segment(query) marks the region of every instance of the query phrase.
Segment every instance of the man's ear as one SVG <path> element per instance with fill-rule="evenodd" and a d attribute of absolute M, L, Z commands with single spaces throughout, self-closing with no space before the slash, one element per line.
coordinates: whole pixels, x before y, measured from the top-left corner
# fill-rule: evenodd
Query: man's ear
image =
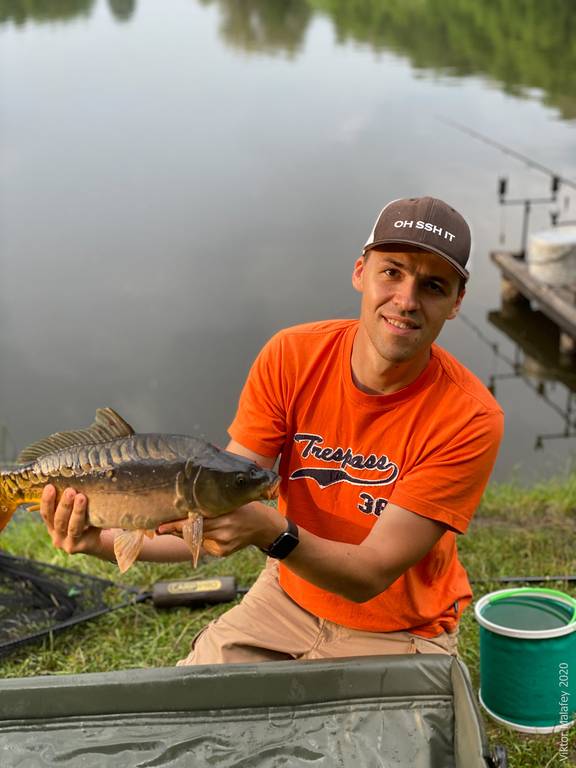
<path fill-rule="evenodd" d="M 466 292 L 466 288 L 462 288 L 459 293 L 455 303 L 452 309 L 448 315 L 446 319 L 451 319 L 455 318 L 459 311 L 461 306 L 461 304 Z"/>
<path fill-rule="evenodd" d="M 365 256 L 360 256 L 356 261 L 354 265 L 352 276 L 352 284 L 355 290 L 362 292 L 363 288 L 363 274 L 365 266 Z"/>

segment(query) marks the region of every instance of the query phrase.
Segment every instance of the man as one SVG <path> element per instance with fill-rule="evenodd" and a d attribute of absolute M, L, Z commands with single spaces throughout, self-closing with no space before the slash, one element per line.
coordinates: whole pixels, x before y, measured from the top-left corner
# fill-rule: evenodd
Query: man
<path fill-rule="evenodd" d="M 503 428 L 503 412 L 484 386 L 452 356 L 433 344 L 446 320 L 456 317 L 465 292 L 471 232 L 461 215 L 441 200 L 427 197 L 391 201 L 381 212 L 352 274 L 353 287 L 362 294 L 360 319 L 313 323 L 281 331 L 266 344 L 251 369 L 231 428 L 228 449 L 272 468 L 278 459 L 282 478 L 278 510 L 257 501 L 221 517 L 204 521 L 204 549 L 221 557 L 253 543 L 269 553 L 267 566 L 243 601 L 200 632 L 185 663 L 246 662 L 411 652 L 456 652 L 458 620 L 471 599 L 470 585 L 456 552 L 456 535 L 465 533 L 492 470 Z M 112 559 L 112 533 L 84 529 L 85 496 L 67 490 L 55 511 L 55 490 L 47 487 L 41 510 L 56 546 Z M 147 542 L 141 559 L 184 560 L 190 556 L 181 539 L 163 535 Z M 183 520 L 159 527 L 159 533 L 180 533 Z"/>

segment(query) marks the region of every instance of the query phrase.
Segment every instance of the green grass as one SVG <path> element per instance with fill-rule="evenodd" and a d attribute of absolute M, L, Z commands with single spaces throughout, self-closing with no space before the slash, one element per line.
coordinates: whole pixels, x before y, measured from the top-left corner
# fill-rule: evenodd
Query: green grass
<path fill-rule="evenodd" d="M 493 580 L 475 586 L 475 598 L 505 586 L 495 580 L 500 577 L 512 576 L 576 574 L 576 475 L 564 480 L 553 480 L 528 489 L 513 484 L 495 485 L 489 489 L 467 535 L 459 540 L 460 555 L 471 579 Z M 230 603 L 192 611 L 188 608 L 157 609 L 149 601 L 115 611 L 23 648 L 1 661 L 0 677 L 11 677 L 116 670 L 138 667 L 172 666 L 187 653 L 194 634 L 210 620 L 229 608 Z M 34 513 L 20 513 L 2 534 L 1 547 L 12 554 L 67 567 L 114 581 L 149 589 L 159 579 L 191 577 L 190 565 L 136 564 L 121 579 L 116 566 L 83 556 L 69 556 L 53 548 L 42 524 Z M 569 757 L 562 761 L 559 754 L 560 736 L 527 736 L 499 726 L 483 715 L 490 742 L 503 744 L 508 750 L 510 768 L 554 768 L 576 766 L 576 728 L 569 733 Z M 200 565 L 193 576 L 235 575 L 238 585 L 249 585 L 254 581 L 264 562 L 264 556 L 253 547 L 224 560 L 213 559 Z M 479 684 L 479 647 L 478 628 L 470 608 L 461 622 L 460 653 L 470 672 L 475 690 Z M 576 596 L 576 582 L 547 584 Z"/>
<path fill-rule="evenodd" d="M 185 608 L 156 609 L 150 600 L 102 615 L 95 620 L 79 624 L 40 643 L 23 647 L 1 661 L 0 678 L 5 677 L 117 670 L 138 667 L 172 666 L 187 653 L 194 635 L 209 621 L 230 607 L 230 603 L 192 610 Z M 53 548 L 44 527 L 37 514 L 20 512 L 2 533 L 1 546 L 8 553 L 59 566 L 106 579 L 119 584 L 134 586 L 147 591 L 160 579 L 201 578 L 216 575 L 235 575 L 238 585 L 251 585 L 264 565 L 264 555 L 254 547 L 225 559 L 212 558 L 192 572 L 189 564 L 164 564 L 138 563 L 122 576 L 115 565 L 85 556 L 71 556 Z M 111 605 L 121 602 L 113 592 L 108 598 Z"/>

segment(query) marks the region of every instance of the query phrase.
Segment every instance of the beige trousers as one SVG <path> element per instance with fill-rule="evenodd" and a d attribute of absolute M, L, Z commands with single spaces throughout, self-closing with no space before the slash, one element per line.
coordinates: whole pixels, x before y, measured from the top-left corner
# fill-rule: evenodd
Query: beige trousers
<path fill-rule="evenodd" d="M 190 654 L 177 664 L 252 663 L 266 661 L 313 659 L 392 654 L 437 653 L 457 654 L 457 633 L 443 633 L 433 638 L 427 639 L 406 631 L 382 633 L 354 630 L 317 617 L 297 605 L 281 588 L 278 581 L 278 562 L 269 559 L 266 566 L 253 586 L 240 603 L 209 624 L 194 638 Z"/>

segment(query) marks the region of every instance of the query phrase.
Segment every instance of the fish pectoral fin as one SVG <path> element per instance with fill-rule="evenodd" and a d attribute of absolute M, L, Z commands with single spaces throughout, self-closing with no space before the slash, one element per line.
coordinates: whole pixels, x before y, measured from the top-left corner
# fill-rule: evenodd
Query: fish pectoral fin
<path fill-rule="evenodd" d="M 145 531 L 144 529 L 144 535 L 149 538 L 154 538 L 156 534 L 155 533 L 153 530 L 146 529 Z"/>
<path fill-rule="evenodd" d="M 145 532 L 142 528 L 138 530 L 123 530 L 117 534 L 114 540 L 114 551 L 119 568 L 122 573 L 126 572 L 138 557 L 142 547 Z"/>
<path fill-rule="evenodd" d="M 182 526 L 182 536 L 184 541 L 192 552 L 193 565 L 195 569 L 199 558 L 203 534 L 203 518 L 201 514 L 197 512 L 191 512 L 187 520 Z"/>

